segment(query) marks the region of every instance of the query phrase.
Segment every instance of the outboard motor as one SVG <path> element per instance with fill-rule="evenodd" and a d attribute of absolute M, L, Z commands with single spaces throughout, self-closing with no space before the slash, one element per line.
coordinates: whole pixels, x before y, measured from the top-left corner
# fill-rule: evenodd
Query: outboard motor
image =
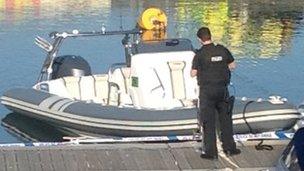
<path fill-rule="evenodd" d="M 91 69 L 89 63 L 84 59 L 80 56 L 70 55 L 63 55 L 65 56 L 60 56 L 55 59 L 52 67 L 53 71 L 52 74 L 51 79 L 56 79 L 61 77 L 70 76 L 75 76 L 77 77 L 91 75 Z"/>

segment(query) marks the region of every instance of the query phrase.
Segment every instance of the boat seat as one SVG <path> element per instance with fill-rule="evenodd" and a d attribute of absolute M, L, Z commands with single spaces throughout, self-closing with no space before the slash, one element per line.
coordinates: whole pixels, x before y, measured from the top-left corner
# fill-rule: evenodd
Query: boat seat
<path fill-rule="evenodd" d="M 122 104 L 133 105 L 133 102 L 130 95 L 130 88 L 131 82 L 129 81 L 131 81 L 130 77 L 131 73 L 131 68 L 129 67 L 122 67 L 121 70 L 124 80 L 124 84 L 125 88 L 124 92 L 122 92 L 121 91 L 120 100 Z"/>
<path fill-rule="evenodd" d="M 76 99 L 81 99 L 80 84 L 80 77 L 68 76 L 67 77 L 63 77 L 64 83 L 65 81 L 65 86 L 67 90 L 71 97 L 75 98 Z"/>
<path fill-rule="evenodd" d="M 61 96 L 62 97 L 68 98 L 72 98 L 68 91 L 67 90 L 65 86 L 65 82 L 64 82 L 63 78 L 58 78 L 58 79 L 47 81 L 46 81 L 39 83 L 33 87 L 36 89 L 44 91 L 47 91 L 52 94 Z"/>
<path fill-rule="evenodd" d="M 108 96 L 108 91 L 109 87 L 108 82 L 108 75 L 106 74 L 97 74 L 99 75 L 95 75 L 76 77 L 70 76 L 59 78 L 54 80 L 46 81 L 40 83 L 34 86 L 33 88 L 44 91 L 48 91 L 49 93 L 68 98 L 73 99 L 104 104 L 107 102 Z"/>
<path fill-rule="evenodd" d="M 94 75 L 78 77 L 63 77 L 67 89 L 71 96 L 76 99 L 85 101 L 98 103 L 105 104 L 107 100 L 108 96 L 108 75 L 104 74 L 97 74 L 99 75 Z"/>
<path fill-rule="evenodd" d="M 132 100 L 129 94 L 130 80 L 130 68 L 128 67 L 118 67 L 120 68 L 116 68 L 110 76 L 109 80 L 110 84 L 109 89 L 109 95 L 108 104 L 111 105 L 118 105 L 125 104 L 129 105 L 133 104 Z"/>
<path fill-rule="evenodd" d="M 182 105 L 186 107 L 189 106 L 193 106 L 197 105 L 197 100 L 193 99 L 188 99 L 186 95 L 186 86 L 185 88 L 186 82 L 185 84 L 184 70 L 186 65 L 185 61 L 171 61 L 167 63 L 170 69 L 171 82 L 172 86 L 172 98 L 177 99 L 181 102 Z"/>
<path fill-rule="evenodd" d="M 184 74 L 184 69 L 186 64 L 185 61 L 171 61 L 167 63 L 170 69 L 171 82 L 172 86 L 172 97 L 178 99 L 186 99 L 185 83 Z"/>
<path fill-rule="evenodd" d="M 126 92 L 127 90 L 126 91 L 127 84 L 126 86 L 125 82 L 126 84 L 125 79 L 123 72 L 123 69 L 121 68 L 116 68 L 112 73 L 109 78 L 109 82 L 110 82 L 114 83 L 118 85 L 119 89 L 122 92 Z"/>
<path fill-rule="evenodd" d="M 130 81 L 131 68 L 129 67 L 122 67 L 121 70 L 124 80 L 125 92 L 127 94 L 129 93 Z"/>
<path fill-rule="evenodd" d="M 93 76 L 81 76 L 80 79 L 79 83 L 80 87 L 80 100 L 87 101 L 92 100 L 96 97 L 95 88 L 95 81 Z"/>
<path fill-rule="evenodd" d="M 137 99 L 133 102 L 135 107 L 142 108 L 165 109 L 180 107 L 191 107 L 191 101 L 198 98 L 197 87 L 197 79 L 190 76 L 190 72 L 192 64 L 192 60 L 195 54 L 191 51 L 181 51 L 179 52 L 167 52 L 153 53 L 137 54 L 132 56 L 131 65 L 131 92 L 132 99 Z"/>
<path fill-rule="evenodd" d="M 95 82 L 95 99 L 92 101 L 99 103 L 97 102 L 105 103 L 107 102 L 109 90 L 108 77 L 108 75 L 106 74 L 99 74 L 97 75 L 93 75 Z"/>

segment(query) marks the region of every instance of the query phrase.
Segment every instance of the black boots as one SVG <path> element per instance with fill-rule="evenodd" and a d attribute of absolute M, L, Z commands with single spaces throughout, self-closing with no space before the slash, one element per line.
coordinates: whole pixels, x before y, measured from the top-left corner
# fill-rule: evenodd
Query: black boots
<path fill-rule="evenodd" d="M 224 150 L 224 153 L 228 156 L 230 156 L 237 155 L 241 153 L 241 150 L 240 150 L 236 148 L 233 150 Z"/>
<path fill-rule="evenodd" d="M 224 152 L 227 156 L 231 156 L 240 154 L 241 152 L 241 150 L 236 148 L 237 149 L 231 150 L 224 150 Z M 203 153 L 199 156 L 203 159 L 213 160 L 217 160 L 218 159 L 218 155 L 211 155 Z"/>
<path fill-rule="evenodd" d="M 214 160 L 218 159 L 218 156 L 216 155 L 210 155 L 202 153 L 200 156 L 203 160 L 204 159 Z"/>

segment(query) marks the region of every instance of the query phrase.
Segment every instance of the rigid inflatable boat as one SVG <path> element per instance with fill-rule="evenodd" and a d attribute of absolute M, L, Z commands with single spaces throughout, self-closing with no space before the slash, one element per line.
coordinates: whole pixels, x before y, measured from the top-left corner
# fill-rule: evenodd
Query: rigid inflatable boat
<path fill-rule="evenodd" d="M 190 39 L 168 39 L 146 40 L 141 39 L 142 32 L 137 29 L 122 31 L 106 31 L 104 26 L 101 31 L 83 32 L 76 30 L 69 32 L 54 32 L 49 35 L 53 40 L 52 44 L 38 36 L 35 43 L 48 52 L 37 83 L 31 88 L 17 88 L 6 91 L 1 98 L 1 103 L 14 112 L 47 122 L 61 129 L 70 131 L 79 134 L 122 136 L 188 135 L 198 131 L 197 111 L 198 88 L 196 78 L 189 77 L 194 53 Z M 232 115 L 235 133 L 259 133 L 267 131 L 285 130 L 291 128 L 301 116 L 295 107 L 279 97 L 272 97 L 268 99 L 236 99 Z M 90 66 L 86 60 L 80 56 L 74 55 L 57 55 L 64 40 L 72 38 L 76 39 L 82 37 L 102 37 L 112 35 L 124 35 L 122 42 L 125 52 L 126 62 L 111 65 L 107 74 L 92 74 Z"/>

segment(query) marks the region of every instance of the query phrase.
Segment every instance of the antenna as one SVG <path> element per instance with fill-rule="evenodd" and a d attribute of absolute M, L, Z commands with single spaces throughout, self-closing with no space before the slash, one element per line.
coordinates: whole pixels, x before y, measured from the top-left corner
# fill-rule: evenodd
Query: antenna
<path fill-rule="evenodd" d="M 121 13 L 122 10 L 120 8 L 120 30 L 123 31 L 122 18 L 122 11 Z"/>

